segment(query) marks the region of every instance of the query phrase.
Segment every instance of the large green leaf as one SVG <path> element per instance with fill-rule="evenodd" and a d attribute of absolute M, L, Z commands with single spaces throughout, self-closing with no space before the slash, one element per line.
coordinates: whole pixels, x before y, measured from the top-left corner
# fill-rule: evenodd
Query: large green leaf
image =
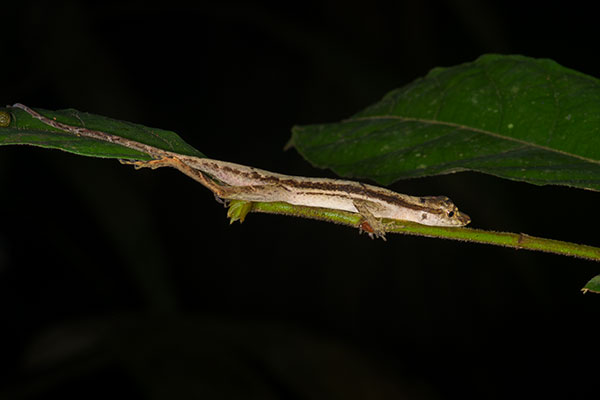
<path fill-rule="evenodd" d="M 146 160 L 152 158 L 147 155 L 118 145 L 73 135 L 49 126 L 34 118 L 26 112 L 20 109 L 12 107 L 8 107 L 0 111 L 10 114 L 10 124 L 6 127 L 0 127 L 0 145 L 25 144 L 48 148 L 59 149 L 81 155 L 107 158 L 130 159 Z M 35 109 L 45 116 L 70 125 L 79 126 L 112 134 L 130 139 L 162 149 L 193 156 L 204 157 L 202 153 L 192 147 L 173 132 L 154 128 L 149 128 L 141 125 L 100 116 L 71 109 L 52 111 Z"/>
<path fill-rule="evenodd" d="M 367 177 L 385 185 L 399 179 L 472 170 L 540 185 L 553 184 L 600 190 L 600 80 L 566 68 L 551 60 L 515 56 L 485 55 L 473 62 L 449 68 L 435 68 L 427 76 L 388 94 L 380 101 L 348 119 L 338 123 L 294 127 L 291 142 L 306 159 L 317 166 L 332 169 L 342 176 Z"/>

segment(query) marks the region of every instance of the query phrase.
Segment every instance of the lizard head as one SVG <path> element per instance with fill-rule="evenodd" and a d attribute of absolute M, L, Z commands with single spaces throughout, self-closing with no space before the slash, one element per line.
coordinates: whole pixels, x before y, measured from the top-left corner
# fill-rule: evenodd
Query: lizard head
<path fill-rule="evenodd" d="M 420 223 L 425 225 L 440 226 L 464 226 L 470 223 L 471 221 L 470 217 L 466 214 L 459 211 L 455 204 L 446 196 L 431 196 L 427 197 L 421 197 L 420 200 L 421 204 L 433 211 L 427 212 L 423 212 Z"/>

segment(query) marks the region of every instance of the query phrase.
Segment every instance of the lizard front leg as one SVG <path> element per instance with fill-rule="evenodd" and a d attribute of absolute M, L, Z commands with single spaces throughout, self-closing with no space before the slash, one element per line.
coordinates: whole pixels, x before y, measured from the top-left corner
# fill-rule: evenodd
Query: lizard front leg
<path fill-rule="evenodd" d="M 381 220 L 374 216 L 369 209 L 369 202 L 360 200 L 354 200 L 353 203 L 358 212 L 362 216 L 363 220 L 359 226 L 360 232 L 364 231 L 368 233 L 371 238 L 373 238 L 373 236 L 381 238 L 385 241 L 386 240 L 385 233 L 385 229 L 384 225 Z"/>

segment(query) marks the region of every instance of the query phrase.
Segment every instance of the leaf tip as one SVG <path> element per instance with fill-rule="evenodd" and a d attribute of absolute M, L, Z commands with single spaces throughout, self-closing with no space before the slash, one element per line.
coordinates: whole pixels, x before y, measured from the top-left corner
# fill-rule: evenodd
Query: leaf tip
<path fill-rule="evenodd" d="M 240 223 L 243 223 L 247 215 L 251 210 L 252 206 L 252 202 L 245 201 L 239 200 L 231 200 L 229 204 L 229 208 L 226 216 L 230 219 L 230 225 L 236 221 L 240 221 Z"/>
<path fill-rule="evenodd" d="M 589 281 L 587 283 L 581 290 L 583 294 L 590 292 L 598 294 L 600 294 L 600 275 L 597 275 Z"/>
<path fill-rule="evenodd" d="M 11 121 L 11 114 L 7 111 L 0 111 L 0 127 L 7 127 L 10 125 Z"/>

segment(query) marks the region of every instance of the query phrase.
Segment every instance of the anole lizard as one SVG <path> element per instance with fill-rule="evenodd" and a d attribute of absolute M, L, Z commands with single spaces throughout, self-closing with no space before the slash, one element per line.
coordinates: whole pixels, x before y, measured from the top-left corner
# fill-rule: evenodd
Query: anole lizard
<path fill-rule="evenodd" d="M 385 228 L 381 222 L 382 218 L 411 221 L 430 226 L 466 226 L 471 220 L 466 214 L 459 211 L 449 198 L 442 196 L 432 196 L 418 197 L 400 194 L 384 188 L 352 181 L 322 178 L 313 178 L 284 175 L 246 166 L 223 161 L 184 155 L 158 148 L 108 133 L 65 124 L 46 117 L 24 105 L 17 103 L 12 106 L 25 111 L 35 118 L 48 125 L 72 134 L 121 145 L 147 154 L 156 159 L 151 161 L 120 161 L 127 164 L 134 164 L 137 168 L 148 167 L 153 169 L 161 167 L 173 167 L 201 183 L 221 199 L 255 202 L 285 202 L 296 205 L 348 211 L 360 214 L 364 220 L 360 227 L 384 239 Z"/>

